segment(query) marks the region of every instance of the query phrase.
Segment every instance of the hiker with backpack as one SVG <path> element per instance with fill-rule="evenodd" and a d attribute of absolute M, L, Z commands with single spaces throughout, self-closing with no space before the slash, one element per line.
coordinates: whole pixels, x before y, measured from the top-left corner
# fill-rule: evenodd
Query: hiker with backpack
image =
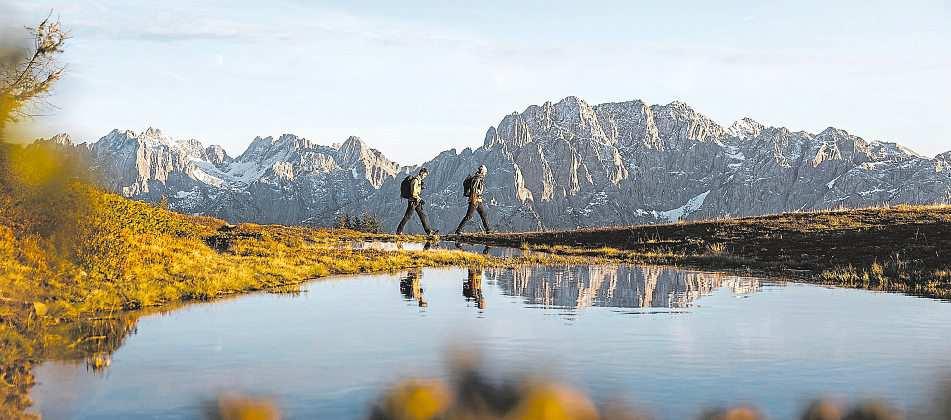
<path fill-rule="evenodd" d="M 482 310 L 486 309 L 486 303 L 482 286 L 483 272 L 481 268 L 473 267 L 469 267 L 467 278 L 463 284 L 462 293 L 466 300 L 474 302 L 477 308 Z"/>
<path fill-rule="evenodd" d="M 421 198 L 421 194 L 423 187 L 423 181 L 428 174 L 428 169 L 422 168 L 414 175 L 410 175 L 404 178 L 401 184 L 401 198 L 407 199 L 407 207 L 404 215 L 396 230 L 397 235 L 401 235 L 406 224 L 412 217 L 413 212 L 416 212 L 427 235 L 435 235 L 439 232 L 430 228 L 423 206 L 425 203 Z"/>
<path fill-rule="evenodd" d="M 464 196 L 468 197 L 468 208 L 466 214 L 455 231 L 455 235 L 461 235 L 463 229 L 466 224 L 473 216 L 475 212 L 479 213 L 485 233 L 492 233 L 483 203 L 483 196 L 485 184 L 485 177 L 487 173 L 487 168 L 481 164 L 477 171 L 465 179 L 463 183 L 463 190 Z"/>

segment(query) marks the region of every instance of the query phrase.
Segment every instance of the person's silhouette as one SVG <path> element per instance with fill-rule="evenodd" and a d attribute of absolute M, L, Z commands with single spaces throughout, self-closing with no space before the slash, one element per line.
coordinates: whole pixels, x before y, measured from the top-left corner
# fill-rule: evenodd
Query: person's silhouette
<path fill-rule="evenodd" d="M 481 309 L 485 309 L 486 305 L 485 299 L 482 287 L 482 279 L 483 273 L 481 269 L 470 267 L 468 270 L 467 280 L 463 283 L 463 288 L 462 292 L 467 301 L 471 300 L 475 303 L 477 308 Z"/>
<path fill-rule="evenodd" d="M 412 300 L 416 301 L 419 307 L 425 307 L 428 305 L 423 295 L 423 290 L 421 286 L 421 279 L 422 271 L 420 267 L 415 267 L 408 270 L 406 275 L 400 280 L 400 290 L 403 296 L 408 300 Z"/>

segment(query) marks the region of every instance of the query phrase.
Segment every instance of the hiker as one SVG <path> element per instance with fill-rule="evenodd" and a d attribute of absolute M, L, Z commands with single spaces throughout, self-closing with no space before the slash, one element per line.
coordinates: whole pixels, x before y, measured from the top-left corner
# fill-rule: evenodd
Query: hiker
<path fill-rule="evenodd" d="M 415 301 L 419 307 L 426 307 L 428 304 L 425 299 L 421 285 L 422 270 L 418 267 L 413 267 L 408 270 L 405 276 L 400 279 L 400 291 L 406 300 Z"/>
<path fill-rule="evenodd" d="M 455 235 L 461 235 L 465 225 L 473 216 L 476 211 L 478 212 L 482 221 L 483 227 L 485 233 L 492 233 L 483 203 L 483 195 L 485 184 L 485 177 L 487 170 L 486 165 L 480 165 L 477 171 L 465 179 L 463 183 L 463 188 L 464 196 L 468 197 L 468 208 L 466 214 L 455 231 Z"/>
<path fill-rule="evenodd" d="M 483 274 L 481 269 L 472 267 L 469 267 L 466 281 L 463 284 L 463 288 L 462 293 L 467 301 L 473 301 L 478 309 L 485 309 L 486 305 L 482 287 L 482 278 Z"/>
<path fill-rule="evenodd" d="M 401 235 L 406 224 L 412 217 L 412 212 L 416 212 L 427 235 L 434 235 L 439 233 L 431 228 L 428 223 L 427 217 L 423 209 L 424 202 L 421 198 L 421 194 L 423 187 L 423 181 L 428 174 L 428 169 L 422 168 L 414 175 L 409 175 L 401 182 L 401 198 L 407 199 L 407 207 L 404 215 L 396 230 L 397 235 Z"/>

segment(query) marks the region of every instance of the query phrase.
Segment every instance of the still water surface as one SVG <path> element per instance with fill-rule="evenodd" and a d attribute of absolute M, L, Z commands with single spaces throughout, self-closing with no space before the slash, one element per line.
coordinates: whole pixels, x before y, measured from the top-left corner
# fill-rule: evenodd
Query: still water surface
<path fill-rule="evenodd" d="M 137 330 L 113 356 L 110 368 L 97 373 L 76 362 L 48 362 L 37 369 L 36 408 L 47 418 L 199 418 L 202 404 L 225 390 L 272 396 L 290 418 L 359 418 L 366 415 L 368 405 L 388 383 L 411 376 L 445 376 L 446 349 L 452 344 L 480 349 L 493 378 L 540 372 L 588 391 L 599 401 L 621 399 L 645 408 L 661 419 L 694 417 L 701 408 L 736 402 L 752 402 L 773 418 L 793 418 L 809 398 L 828 395 L 852 399 L 876 396 L 908 409 L 928 399 L 940 378 L 951 372 L 951 304 L 896 294 L 768 282 L 763 280 L 656 267 L 579 266 L 481 270 L 461 268 L 416 270 L 399 274 L 342 277 L 312 282 L 300 296 L 259 294 L 213 303 L 191 305 L 170 313 L 140 318 Z"/>

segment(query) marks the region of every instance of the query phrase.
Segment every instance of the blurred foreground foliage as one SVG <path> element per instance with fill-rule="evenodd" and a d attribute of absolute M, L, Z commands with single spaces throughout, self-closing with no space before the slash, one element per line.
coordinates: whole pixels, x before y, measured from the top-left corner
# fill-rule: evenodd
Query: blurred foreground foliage
<path fill-rule="evenodd" d="M 433 378 L 407 378 L 391 385 L 371 404 L 368 420 L 650 420 L 656 418 L 653 412 L 616 400 L 599 403 L 583 392 L 570 386 L 543 377 L 527 376 L 509 376 L 498 382 L 490 380 L 485 369 L 468 366 L 453 366 L 448 380 Z M 880 400 L 865 400 L 852 404 L 839 399 L 817 399 L 802 408 L 799 414 L 791 418 L 803 420 L 902 420 L 906 419 L 939 420 L 951 419 L 951 386 L 946 385 L 936 395 L 937 399 L 923 407 L 912 408 L 909 412 L 903 412 Z M 205 404 L 205 418 L 217 420 L 277 420 L 283 417 L 280 407 L 272 398 L 228 393 Z M 696 406 L 697 413 L 686 418 L 700 420 L 766 420 L 766 415 L 754 405 L 739 404 L 731 406 L 704 409 Z M 662 413 L 665 407 L 654 407 Z"/>
<path fill-rule="evenodd" d="M 587 394 L 569 386 L 542 377 L 506 377 L 497 382 L 490 380 L 485 368 L 464 357 L 451 366 L 449 380 L 411 378 L 399 382 L 389 387 L 373 404 L 370 420 L 480 420 L 495 419 L 518 420 L 646 420 L 656 418 L 653 413 L 617 400 L 598 403 Z M 951 383 L 946 383 L 935 395 L 935 399 L 920 407 L 911 408 L 906 414 L 880 400 L 867 400 L 852 404 L 837 399 L 818 399 L 803 408 L 797 418 L 804 420 L 896 420 L 905 419 L 944 420 L 951 419 Z M 696 406 L 697 414 L 689 418 L 701 420 L 763 420 L 767 418 L 755 405 L 739 404 L 734 406 L 706 409 Z M 662 413 L 665 407 L 653 407 Z"/>

